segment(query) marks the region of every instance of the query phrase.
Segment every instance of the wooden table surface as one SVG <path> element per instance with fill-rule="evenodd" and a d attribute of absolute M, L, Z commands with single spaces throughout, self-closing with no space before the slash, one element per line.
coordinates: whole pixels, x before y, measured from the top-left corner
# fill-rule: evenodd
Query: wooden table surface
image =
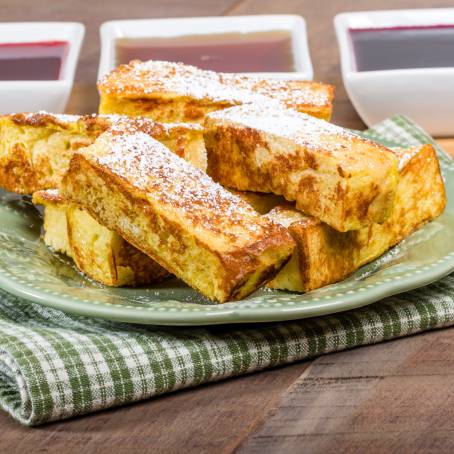
<path fill-rule="evenodd" d="M 54 453 L 78 452 L 91 453 L 149 452 L 166 453 L 219 453 L 336 452 L 453 452 L 454 445 L 454 329 L 448 329 L 329 355 L 317 359 L 179 392 L 125 407 L 33 429 L 22 427 L 0 411 L 0 453 L 27 452 Z M 87 31 L 68 112 L 79 113 L 96 111 L 98 100 L 95 84 L 99 52 L 98 28 L 103 21 L 111 19 L 274 13 L 302 14 L 307 20 L 310 47 L 316 79 L 337 85 L 334 122 L 347 127 L 364 128 L 347 97 L 340 76 L 338 52 L 332 22 L 334 15 L 342 11 L 452 6 L 452 1 L 394 0 L 347 1 L 273 0 L 122 0 L 100 1 L 66 0 L 54 1 L 0 0 L 3 21 L 46 20 L 74 20 L 86 23 Z M 439 142 L 454 155 L 454 139 L 444 139 Z"/>

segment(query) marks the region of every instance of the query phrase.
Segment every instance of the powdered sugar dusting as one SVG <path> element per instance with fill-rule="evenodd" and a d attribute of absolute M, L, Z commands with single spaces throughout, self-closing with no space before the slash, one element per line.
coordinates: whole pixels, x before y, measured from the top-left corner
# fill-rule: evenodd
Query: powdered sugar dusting
<path fill-rule="evenodd" d="M 48 111 L 41 110 L 33 113 L 22 113 L 10 114 L 13 115 L 21 115 L 27 120 L 31 120 L 39 117 L 52 118 L 55 122 L 67 124 L 73 122 L 77 122 L 81 117 L 80 115 L 60 114 L 49 113 Z"/>
<path fill-rule="evenodd" d="M 417 146 L 408 148 L 395 147 L 391 148 L 391 151 L 395 154 L 399 161 L 398 165 L 399 171 L 400 172 L 404 169 L 410 160 L 421 150 L 421 146 Z"/>
<path fill-rule="evenodd" d="M 326 121 L 318 119 L 306 114 L 271 103 L 250 103 L 207 114 L 209 118 L 215 119 L 221 122 L 227 122 L 250 128 L 290 140 L 296 144 L 305 148 L 321 150 L 325 152 L 346 152 L 345 148 L 347 143 L 360 142 L 367 143 L 379 149 L 388 150 L 379 145 L 369 141 L 354 133 Z"/>
<path fill-rule="evenodd" d="M 333 95 L 331 89 L 327 85 L 311 81 L 291 80 L 265 78 L 260 78 L 253 76 L 241 76 L 234 74 L 218 74 L 223 83 L 243 90 L 256 93 L 281 102 L 287 106 L 295 108 L 301 104 L 317 106 L 324 106 L 331 103 Z"/>
<path fill-rule="evenodd" d="M 216 102 L 224 102 L 241 103 L 246 95 L 250 101 L 263 97 L 223 83 L 216 72 L 201 70 L 193 66 L 160 61 L 149 61 L 143 62 L 136 60 L 127 65 L 123 65 L 104 77 L 99 83 L 100 88 L 103 92 L 134 96 L 155 95 L 162 97 L 170 95 L 195 98 L 200 100 L 209 99 Z"/>
<path fill-rule="evenodd" d="M 207 174 L 191 165 L 174 154 L 163 145 L 142 132 L 116 134 L 110 131 L 100 136 L 92 150 L 91 155 L 99 164 L 125 179 L 131 184 L 145 193 L 151 203 L 158 201 L 162 204 L 171 206 L 176 209 L 195 226 L 202 226 L 222 235 L 235 234 L 239 229 L 257 233 L 260 229 L 259 217 L 253 209 L 239 197 L 235 196 L 213 181 Z"/>
<path fill-rule="evenodd" d="M 326 85 L 303 81 L 290 81 L 263 79 L 253 77 L 219 73 L 199 69 L 193 66 L 176 63 L 160 61 L 149 61 L 143 62 L 136 60 L 126 65 L 122 65 L 102 78 L 98 85 L 101 92 L 132 97 L 151 96 L 155 95 L 164 98 L 168 96 L 176 96 L 189 97 L 201 100 L 208 99 L 215 102 L 227 102 L 233 104 L 240 104 L 244 102 L 264 101 L 271 98 L 283 101 L 289 106 L 296 107 L 300 105 L 326 106 L 331 103 L 332 91 Z"/>
<path fill-rule="evenodd" d="M 7 115 L 7 117 L 11 118 L 14 122 L 39 127 L 45 126 L 51 123 L 66 128 L 77 126 L 91 135 L 97 136 L 105 131 L 110 130 L 119 133 L 132 133 L 137 131 L 141 131 L 154 137 L 162 138 L 171 137 L 178 137 L 178 135 L 193 131 L 202 132 L 203 128 L 200 124 L 186 123 L 160 123 L 146 117 L 131 117 L 113 114 L 107 115 L 103 114 L 75 115 L 55 114 L 42 111 L 34 113 L 19 113 Z"/>
<path fill-rule="evenodd" d="M 67 114 L 55 114 L 46 112 L 41 110 L 36 113 L 39 115 L 47 115 L 51 116 L 61 122 L 66 122 L 66 123 L 78 121 L 79 120 L 81 116 L 77 115 Z M 31 116 L 36 115 L 35 113 L 29 113 L 28 116 Z"/>
<path fill-rule="evenodd" d="M 175 129 L 189 130 L 198 131 L 203 131 L 204 129 L 202 125 L 197 123 L 185 123 L 181 122 L 179 123 L 161 123 L 161 124 L 166 131 L 169 132 Z"/>
<path fill-rule="evenodd" d="M 60 195 L 60 191 L 57 189 L 48 189 L 44 191 L 42 191 L 48 194 L 53 197 L 61 196 Z"/>
<path fill-rule="evenodd" d="M 104 118 L 108 121 L 110 125 L 109 129 L 115 132 L 126 133 L 133 133 L 138 131 L 145 132 L 152 135 L 159 134 L 169 135 L 170 134 L 177 129 L 181 131 L 203 131 L 203 127 L 199 124 L 185 123 L 162 123 L 156 122 L 149 118 L 137 116 L 138 117 L 131 117 L 119 115 L 99 115 L 100 118 Z"/>
<path fill-rule="evenodd" d="M 47 189 L 38 191 L 33 194 L 33 203 L 38 204 L 43 204 L 47 202 L 50 203 L 65 203 L 65 198 L 63 197 L 58 189 Z"/>

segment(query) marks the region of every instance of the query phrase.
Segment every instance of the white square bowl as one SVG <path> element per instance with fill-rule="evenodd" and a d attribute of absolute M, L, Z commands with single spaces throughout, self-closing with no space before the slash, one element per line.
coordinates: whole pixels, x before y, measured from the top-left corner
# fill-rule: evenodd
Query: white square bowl
<path fill-rule="evenodd" d="M 432 135 L 447 136 L 454 134 L 454 68 L 432 68 L 400 69 L 358 72 L 355 68 L 355 60 L 349 33 L 349 29 L 362 28 L 380 28 L 404 26 L 454 25 L 454 8 L 446 9 L 432 9 L 398 10 L 344 13 L 337 15 L 334 20 L 341 58 L 341 67 L 344 84 L 352 103 L 365 123 L 370 126 L 394 114 L 404 114 L 422 126 Z"/>
<path fill-rule="evenodd" d="M 65 109 L 72 87 L 78 57 L 85 30 L 84 24 L 72 22 L 22 22 L 12 23 L 0 23 L 0 43 L 9 43 L 55 41 L 68 41 L 68 52 L 63 62 L 61 79 L 57 80 L 23 81 L 0 81 L 0 114 L 16 112 L 31 112 L 43 110 L 55 113 L 63 113 Z"/>
<path fill-rule="evenodd" d="M 250 15 L 252 16 L 200 17 L 163 19 L 130 20 L 112 21 L 103 23 L 100 30 L 101 42 L 101 55 L 98 73 L 98 79 L 116 67 L 116 40 L 120 38 L 173 37 L 188 35 L 209 35 L 233 32 L 246 33 L 281 30 L 290 31 L 292 38 L 292 45 L 295 67 L 295 72 L 281 73 L 277 72 L 267 73 L 246 73 L 250 75 L 259 75 L 263 77 L 272 77 L 277 78 L 311 80 L 313 76 L 312 66 L 308 47 L 305 21 L 300 15 Z"/>

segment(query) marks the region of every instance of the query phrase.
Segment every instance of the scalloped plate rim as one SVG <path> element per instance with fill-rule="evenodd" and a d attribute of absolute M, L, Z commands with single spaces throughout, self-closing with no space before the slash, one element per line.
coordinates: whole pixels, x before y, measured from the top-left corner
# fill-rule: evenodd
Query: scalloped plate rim
<path fill-rule="evenodd" d="M 312 302 L 306 306 L 302 305 L 290 307 L 271 307 L 249 308 L 218 310 L 211 312 L 202 310 L 190 312 L 175 312 L 151 310 L 147 307 L 136 306 L 132 308 L 110 303 L 92 301 L 88 302 L 75 298 L 67 297 L 63 298 L 53 294 L 38 290 L 28 285 L 21 284 L 0 274 L 0 287 L 10 293 L 36 303 L 77 315 L 100 318 L 116 321 L 137 324 L 181 326 L 210 325 L 235 323 L 254 323 L 293 320 L 342 312 L 368 305 L 390 296 L 425 286 L 451 273 L 454 269 L 454 251 L 444 257 L 439 266 L 429 265 L 424 274 L 416 267 L 417 272 L 409 276 L 399 277 L 363 290 L 358 290 L 344 298 Z M 153 314 L 144 318 L 144 313 Z M 212 306 L 217 308 L 224 307 L 221 305 Z M 419 273 L 421 278 L 414 279 Z M 289 292 L 278 292 L 283 295 Z M 289 293 L 294 296 L 298 293 Z"/>
<path fill-rule="evenodd" d="M 119 304 L 102 301 L 104 294 L 88 293 L 88 298 L 80 298 L 63 289 L 59 294 L 52 287 L 42 288 L 30 277 L 24 278 L 24 264 L 18 266 L 19 273 L 14 274 L 5 259 L 0 265 L 0 288 L 14 295 L 39 304 L 77 315 L 137 324 L 152 325 L 189 326 L 270 322 L 300 319 L 342 312 L 368 305 L 387 297 L 428 285 L 454 271 L 454 235 L 450 231 L 454 224 L 454 201 L 449 197 L 445 212 L 447 224 L 442 221 L 443 229 L 449 229 L 450 246 L 445 251 L 445 236 L 437 237 L 443 241 L 443 247 L 434 258 L 422 261 L 408 255 L 412 249 L 408 249 L 404 259 L 402 268 L 391 268 L 391 272 L 379 277 L 377 281 L 363 282 L 369 277 L 386 268 L 379 263 L 380 269 L 361 275 L 353 280 L 342 281 L 327 287 L 327 293 L 315 294 L 321 290 L 303 294 L 281 291 L 271 291 L 262 295 L 255 296 L 249 305 L 247 299 L 237 303 L 203 305 L 189 304 L 186 308 L 184 302 L 165 293 L 161 301 L 158 293 L 155 298 L 146 295 L 148 305 L 137 305 L 132 295 L 130 305 L 124 296 L 113 293 L 108 296 L 118 300 Z M 454 187 L 454 161 L 447 162 L 443 158 L 441 161 L 446 180 L 447 193 L 452 192 Z M 6 218 L 4 226 L 6 231 L 20 219 L 21 213 L 12 212 L 11 225 Z M 416 241 L 415 245 L 431 246 L 429 229 L 429 236 L 420 243 Z M 138 302 L 143 302 L 143 294 L 139 288 Z M 172 296 L 177 287 L 171 287 L 166 289 Z M 26 235 L 19 236 L 20 241 L 26 239 Z M 62 278 L 58 277 L 57 288 Z M 123 294 L 130 290 L 123 288 Z M 17 228 L 24 229 L 24 224 Z M 5 206 L 6 212 L 11 211 Z M 34 244 L 40 244 L 34 239 Z M 176 302 L 178 306 L 171 306 Z"/>

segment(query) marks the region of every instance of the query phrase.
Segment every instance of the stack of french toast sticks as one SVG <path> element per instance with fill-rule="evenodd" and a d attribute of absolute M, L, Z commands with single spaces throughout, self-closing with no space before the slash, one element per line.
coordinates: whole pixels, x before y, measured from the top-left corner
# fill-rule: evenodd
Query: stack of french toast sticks
<path fill-rule="evenodd" d="M 44 205 L 44 241 L 51 249 L 68 255 L 85 275 L 108 286 L 151 285 L 173 274 L 213 301 L 220 302 L 242 299 L 261 286 L 304 292 L 339 281 L 398 243 L 416 229 L 441 214 L 447 201 L 435 149 L 430 145 L 404 149 L 390 149 L 329 123 L 334 95 L 332 86 L 316 82 L 275 80 L 209 72 L 186 65 L 155 61 L 134 61 L 111 72 L 99 82 L 100 114 L 83 116 L 31 113 L 7 115 L 0 118 L 0 184 L 5 190 L 32 196 L 35 204 Z"/>

